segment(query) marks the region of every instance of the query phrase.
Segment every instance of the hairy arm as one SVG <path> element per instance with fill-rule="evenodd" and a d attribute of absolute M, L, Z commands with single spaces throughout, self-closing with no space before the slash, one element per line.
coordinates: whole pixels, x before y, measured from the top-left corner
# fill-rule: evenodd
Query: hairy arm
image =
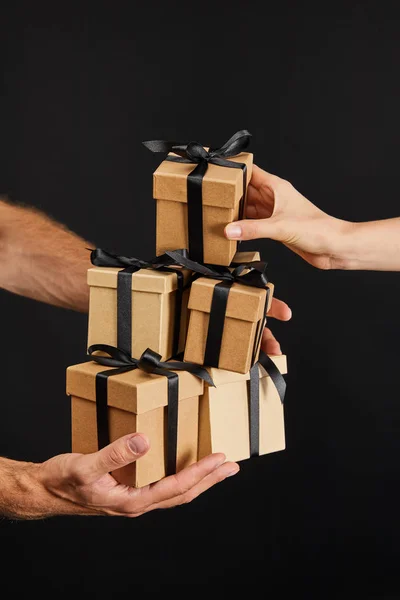
<path fill-rule="evenodd" d="M 18 206 L 10 203 L 4 197 L 0 202 L 0 287 L 11 292 L 54 305 L 84 312 L 88 310 L 89 294 L 85 276 L 90 265 L 90 254 L 87 249 L 88 243 L 62 225 L 53 221 L 47 216 L 35 209 Z"/>

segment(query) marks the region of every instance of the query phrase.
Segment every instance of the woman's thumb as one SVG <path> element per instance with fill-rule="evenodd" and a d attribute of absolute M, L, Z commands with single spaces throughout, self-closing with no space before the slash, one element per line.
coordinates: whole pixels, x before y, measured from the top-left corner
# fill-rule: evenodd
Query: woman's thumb
<path fill-rule="evenodd" d="M 272 218 L 254 220 L 248 219 L 231 223 L 225 227 L 225 236 L 231 240 L 251 240 L 265 238 L 281 241 L 282 233 L 275 220 Z"/>

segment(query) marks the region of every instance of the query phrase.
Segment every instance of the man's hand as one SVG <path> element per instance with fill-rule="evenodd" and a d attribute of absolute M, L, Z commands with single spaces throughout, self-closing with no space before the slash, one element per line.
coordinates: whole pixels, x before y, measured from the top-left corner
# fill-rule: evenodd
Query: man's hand
<path fill-rule="evenodd" d="M 125 435 L 101 450 L 92 454 L 64 454 L 56 456 L 41 464 L 21 463 L 4 459 L 0 459 L 0 478 L 2 485 L 0 492 L 0 513 L 12 518 L 23 519 L 37 519 L 59 515 L 105 515 L 131 517 L 136 517 L 155 509 L 172 507 L 189 502 L 214 485 L 239 471 L 239 467 L 236 463 L 226 462 L 224 454 L 216 454 L 206 457 L 176 474 L 151 485 L 141 488 L 134 488 L 118 483 L 109 472 L 140 459 L 149 450 L 149 442 L 143 434 Z"/>
<path fill-rule="evenodd" d="M 297 191 L 289 182 L 262 170 L 254 165 L 252 177 L 248 189 L 246 220 L 228 224 L 225 229 L 225 234 L 228 239 L 245 240 L 268 238 L 282 242 L 312 265 L 321 269 L 343 268 L 341 252 L 345 235 L 352 230 L 352 224 L 335 218 L 323 212 Z"/>

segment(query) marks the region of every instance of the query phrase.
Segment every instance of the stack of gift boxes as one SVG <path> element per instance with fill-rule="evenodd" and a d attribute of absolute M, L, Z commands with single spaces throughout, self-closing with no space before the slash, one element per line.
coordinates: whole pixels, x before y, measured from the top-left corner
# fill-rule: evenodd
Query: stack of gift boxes
<path fill-rule="evenodd" d="M 211 452 L 224 452 L 228 460 L 236 461 L 281 450 L 285 448 L 283 405 L 286 356 L 267 357 L 260 350 L 261 336 L 272 299 L 273 285 L 267 281 L 265 269 L 258 252 L 237 252 L 237 242 L 224 238 L 225 225 L 243 216 L 247 188 L 252 172 L 252 153 L 241 151 L 248 142 L 249 134 L 241 131 L 218 150 L 208 150 L 197 144 L 147 143 L 151 151 L 171 151 L 153 174 L 153 187 L 157 215 L 156 238 L 156 258 L 149 262 L 110 254 L 100 249 L 92 251 L 93 268 L 88 271 L 90 294 L 88 343 L 90 360 L 67 369 L 67 393 L 70 397 L 72 410 L 72 448 L 74 452 L 89 453 L 128 433 L 141 432 L 150 437 L 150 451 L 138 461 L 113 473 L 118 482 L 141 487 L 182 469 Z"/>

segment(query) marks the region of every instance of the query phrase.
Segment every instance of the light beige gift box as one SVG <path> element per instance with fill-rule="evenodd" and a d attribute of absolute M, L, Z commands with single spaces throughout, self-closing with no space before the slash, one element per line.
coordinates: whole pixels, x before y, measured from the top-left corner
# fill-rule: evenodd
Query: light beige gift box
<path fill-rule="evenodd" d="M 252 363 L 258 360 L 260 342 L 254 352 L 255 345 L 260 338 L 260 329 L 263 323 L 266 297 L 266 289 L 247 286 L 235 282 L 230 289 L 227 305 L 218 368 L 245 374 L 250 370 Z M 220 281 L 213 279 L 199 278 L 192 284 L 188 306 L 190 314 L 184 357 L 185 361 L 203 365 L 207 338 L 212 299 L 215 285 Z M 267 311 L 272 301 L 273 285 L 268 283 L 270 290 Z M 253 353 L 256 358 L 253 362 Z"/>
<path fill-rule="evenodd" d="M 167 410 L 168 398 L 166 377 L 152 374 L 137 369 L 108 378 L 108 400 L 109 436 L 111 442 L 126 434 L 138 432 L 148 435 L 150 442 L 150 451 L 139 460 L 113 472 L 113 476 L 120 482 L 131 486 L 140 487 L 159 480 L 166 475 Z M 97 373 L 109 369 L 95 362 L 87 362 L 67 368 L 67 393 L 71 398 L 72 420 L 72 451 L 85 454 L 98 451 L 96 409 L 95 381 Z M 177 456 L 177 471 L 181 470 L 197 460 L 198 450 L 198 431 L 199 397 L 203 392 L 203 381 L 188 372 L 179 371 L 179 394 Z"/>
<path fill-rule="evenodd" d="M 204 394 L 200 401 L 199 434 L 199 459 L 213 452 L 224 452 L 228 461 L 239 461 L 250 457 L 249 414 L 249 402 L 248 389 L 249 373 L 244 375 L 214 368 L 207 368 L 216 387 L 209 387 L 206 383 Z M 284 412 L 283 406 L 274 384 L 261 366 L 260 369 L 259 406 L 260 410 L 259 429 L 259 455 L 285 450 Z M 286 356 L 270 356 L 282 374 L 287 373 Z"/>
<path fill-rule="evenodd" d="M 132 274 L 132 356 L 138 359 L 146 349 L 150 348 L 162 356 L 162 360 L 166 360 L 172 356 L 177 284 L 177 276 L 173 273 L 146 269 L 142 269 Z M 90 287 L 90 294 L 88 340 L 88 346 L 95 344 L 106 344 L 117 347 L 117 274 L 122 269 L 109 267 L 93 267 L 88 270 L 87 280 Z M 179 347 L 179 351 L 183 350 L 185 342 L 187 329 L 187 308 L 189 293 L 188 289 L 183 292 Z M 181 269 L 186 285 L 192 273 L 186 269 Z"/>
<path fill-rule="evenodd" d="M 209 164 L 208 169 L 203 179 L 202 186 L 204 263 L 229 266 L 237 249 L 237 241 L 227 240 L 224 235 L 224 229 L 227 224 L 238 219 L 239 215 L 240 202 L 243 194 L 243 173 L 241 169 L 225 167 Z M 157 202 L 156 242 L 158 255 L 170 250 L 189 247 L 187 218 L 187 177 L 197 165 L 163 161 L 155 171 L 153 177 L 153 195 Z M 228 160 L 243 163 L 247 164 L 247 185 L 252 175 L 253 154 L 244 152 Z"/>

